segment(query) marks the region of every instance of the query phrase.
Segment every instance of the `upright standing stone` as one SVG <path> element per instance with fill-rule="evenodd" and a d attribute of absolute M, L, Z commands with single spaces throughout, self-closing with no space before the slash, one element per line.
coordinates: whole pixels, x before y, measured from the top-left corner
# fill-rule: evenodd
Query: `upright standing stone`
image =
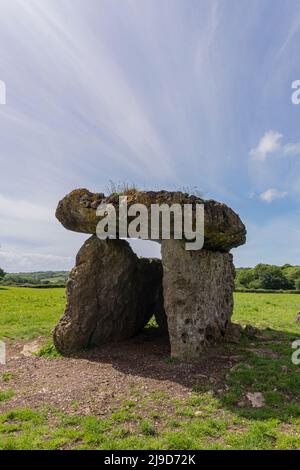
<path fill-rule="evenodd" d="M 160 261 L 144 259 L 140 260 L 132 250 L 128 243 L 123 240 L 99 240 L 96 236 L 92 236 L 84 244 L 78 253 L 76 260 L 76 265 L 71 272 L 67 285 L 67 304 L 65 312 L 62 318 L 55 328 L 53 336 L 56 347 L 62 352 L 67 354 L 89 346 L 98 345 L 108 342 L 120 341 L 135 335 L 144 327 L 154 313 L 164 308 L 161 303 L 162 293 L 162 270 Z"/>
<path fill-rule="evenodd" d="M 162 245 L 164 303 L 167 316 L 172 356 L 182 359 L 194 359 L 199 357 L 206 347 L 217 342 L 224 334 L 232 313 L 233 306 L 234 268 L 231 254 L 204 250 L 196 251 L 186 251 L 182 242 L 177 240 L 163 240 Z"/>

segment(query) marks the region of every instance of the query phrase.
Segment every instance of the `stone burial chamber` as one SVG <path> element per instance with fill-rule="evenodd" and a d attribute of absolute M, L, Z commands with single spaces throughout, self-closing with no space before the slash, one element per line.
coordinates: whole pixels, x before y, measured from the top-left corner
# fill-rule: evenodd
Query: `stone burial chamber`
<path fill-rule="evenodd" d="M 100 204 L 112 204 L 118 214 L 120 194 L 105 195 L 101 193 L 92 193 L 86 189 L 76 189 L 59 202 L 55 215 L 66 229 L 91 235 L 78 252 L 75 266 L 72 270 L 67 285 L 67 305 L 63 316 L 55 328 L 53 335 L 55 345 L 63 354 L 69 354 L 91 346 L 96 346 L 109 342 L 117 342 L 136 336 L 154 315 L 161 331 L 169 334 L 172 356 L 185 360 L 195 360 L 211 345 L 215 344 L 223 338 L 230 323 L 233 308 L 234 268 L 230 249 L 246 243 L 246 229 L 238 215 L 225 204 L 180 192 L 130 190 L 126 192 L 128 207 L 134 204 L 142 204 L 150 210 L 151 205 L 191 204 L 194 210 L 198 203 L 204 206 L 204 244 L 201 250 L 186 250 L 185 240 L 175 239 L 171 228 L 171 239 L 156 239 L 161 245 L 161 260 L 140 258 L 134 253 L 127 241 L 119 238 L 120 231 L 118 225 L 115 239 L 100 240 L 96 234 L 99 217 L 96 212 Z"/>

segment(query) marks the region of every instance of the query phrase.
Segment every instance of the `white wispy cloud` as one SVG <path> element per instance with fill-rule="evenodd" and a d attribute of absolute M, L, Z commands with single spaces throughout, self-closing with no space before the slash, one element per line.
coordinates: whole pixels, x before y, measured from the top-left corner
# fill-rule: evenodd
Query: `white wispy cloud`
<path fill-rule="evenodd" d="M 271 130 L 266 132 L 263 136 L 259 141 L 258 145 L 250 151 L 250 156 L 255 160 L 264 161 L 268 155 L 275 152 L 279 150 L 281 146 L 281 140 L 283 136 L 278 132 Z"/>
<path fill-rule="evenodd" d="M 261 161 L 261 162 L 265 161 L 269 154 L 277 154 L 283 156 L 295 156 L 300 155 L 300 142 L 282 144 L 283 135 L 276 131 L 270 130 L 263 135 L 259 141 L 258 145 L 250 151 L 250 157 L 254 160 Z"/>
<path fill-rule="evenodd" d="M 282 199 L 287 196 L 288 193 L 285 191 L 279 191 L 278 189 L 274 188 L 270 188 L 263 192 L 259 195 L 260 199 L 265 202 L 270 203 L 274 200 L 277 199 Z"/>

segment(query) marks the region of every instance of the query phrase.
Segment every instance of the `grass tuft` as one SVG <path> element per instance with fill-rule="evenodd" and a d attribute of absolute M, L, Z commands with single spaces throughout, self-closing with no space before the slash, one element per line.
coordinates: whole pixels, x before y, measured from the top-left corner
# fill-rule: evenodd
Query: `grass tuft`
<path fill-rule="evenodd" d="M 44 346 L 42 346 L 36 354 L 38 357 L 42 357 L 50 359 L 54 359 L 62 356 L 59 351 L 55 348 L 55 346 L 52 341 L 47 342 Z"/>

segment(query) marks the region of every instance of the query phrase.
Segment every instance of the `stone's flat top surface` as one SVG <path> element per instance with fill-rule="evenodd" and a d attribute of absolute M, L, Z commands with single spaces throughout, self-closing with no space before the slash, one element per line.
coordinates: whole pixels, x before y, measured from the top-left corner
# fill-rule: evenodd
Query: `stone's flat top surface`
<path fill-rule="evenodd" d="M 96 233 L 96 228 L 97 224 L 100 219 L 96 215 L 96 209 L 101 204 L 113 204 L 118 212 L 120 195 L 127 196 L 128 206 L 138 203 L 143 204 L 150 209 L 151 204 L 192 204 L 195 208 L 197 204 L 204 204 L 205 241 L 204 248 L 216 251 L 228 251 L 232 248 L 236 247 L 245 243 L 246 239 L 246 229 L 239 216 L 230 208 L 223 203 L 212 200 L 204 200 L 199 197 L 182 192 L 156 191 L 141 191 L 133 190 L 123 193 L 116 193 L 106 196 L 102 193 L 93 193 L 86 189 L 76 189 L 63 198 L 59 203 L 56 212 L 56 216 L 65 228 L 72 231 L 92 234 Z"/>

